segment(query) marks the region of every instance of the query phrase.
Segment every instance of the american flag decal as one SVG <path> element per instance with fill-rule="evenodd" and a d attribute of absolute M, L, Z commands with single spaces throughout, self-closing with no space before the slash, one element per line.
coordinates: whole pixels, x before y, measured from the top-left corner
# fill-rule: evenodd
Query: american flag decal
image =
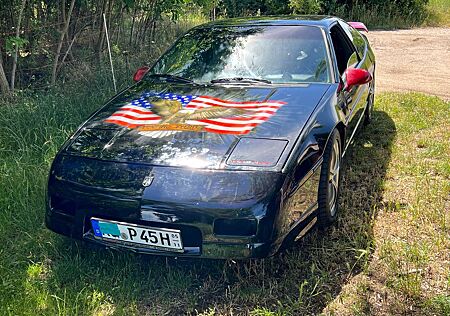
<path fill-rule="evenodd" d="M 104 121 L 133 129 L 136 128 L 142 131 L 202 131 L 223 134 L 233 134 L 237 135 L 247 134 L 260 124 L 268 120 L 286 102 L 269 100 L 263 101 L 248 101 L 240 102 L 224 100 L 209 96 L 180 95 L 169 93 L 157 93 L 145 92 L 138 98 L 123 106 Z"/>

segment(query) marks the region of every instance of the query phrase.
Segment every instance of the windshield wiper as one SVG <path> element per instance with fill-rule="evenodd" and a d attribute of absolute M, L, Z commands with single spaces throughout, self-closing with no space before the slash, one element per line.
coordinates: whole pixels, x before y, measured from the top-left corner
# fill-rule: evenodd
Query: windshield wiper
<path fill-rule="evenodd" d="M 250 83 L 264 83 L 269 84 L 273 83 L 269 80 L 257 78 L 237 77 L 233 77 L 229 78 L 220 78 L 209 81 L 214 84 L 215 83 L 226 83 L 230 82 L 231 83 L 235 82 Z"/>
<path fill-rule="evenodd" d="M 170 74 L 148 74 L 147 78 L 148 77 L 159 78 L 165 79 L 166 81 L 186 83 L 191 83 L 191 84 L 195 83 L 193 80 L 179 76 L 174 75 Z"/>

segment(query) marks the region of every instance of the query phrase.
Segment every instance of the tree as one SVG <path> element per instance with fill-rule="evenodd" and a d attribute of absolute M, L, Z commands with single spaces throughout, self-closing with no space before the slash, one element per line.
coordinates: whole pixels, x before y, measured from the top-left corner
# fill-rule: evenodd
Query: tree
<path fill-rule="evenodd" d="M 321 8 L 322 2 L 321 0 L 289 0 L 289 6 L 293 11 L 294 14 L 317 14 L 321 12 Z"/>
<path fill-rule="evenodd" d="M 54 85 L 56 81 L 59 57 L 60 56 L 63 43 L 65 37 L 68 31 L 72 14 L 73 8 L 74 8 L 75 0 L 72 0 L 70 6 L 63 29 L 60 33 L 60 37 L 55 55 L 53 66 L 51 81 L 51 85 Z M 64 5 L 65 1 L 63 1 L 62 11 L 65 12 L 65 7 Z"/>
<path fill-rule="evenodd" d="M 18 40 L 20 39 L 19 34 L 20 36 L 20 30 L 23 12 L 25 7 L 26 1 L 27 0 L 22 0 L 21 6 L 20 8 L 16 29 L 16 34 L 15 39 L 17 40 L 15 46 L 14 58 L 13 59 L 11 75 L 10 84 L 10 91 L 14 92 L 15 84 L 15 79 L 17 63 L 18 58 L 19 48 Z"/>
<path fill-rule="evenodd" d="M 3 65 L 1 49 L 0 50 L 0 90 L 2 93 L 2 94 L 6 95 L 10 93 L 9 86 L 4 70 Z"/>

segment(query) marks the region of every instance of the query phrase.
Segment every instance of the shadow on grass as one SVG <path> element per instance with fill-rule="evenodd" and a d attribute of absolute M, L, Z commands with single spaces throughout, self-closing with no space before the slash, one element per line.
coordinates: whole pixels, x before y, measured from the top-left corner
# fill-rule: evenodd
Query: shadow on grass
<path fill-rule="evenodd" d="M 290 249 L 271 258 L 242 262 L 186 259 L 178 260 L 98 249 L 54 235 L 54 247 L 49 252 L 52 273 L 47 281 L 49 292 L 56 295 L 64 293 L 68 310 L 83 313 L 112 310 L 119 314 L 141 312 L 158 315 L 162 314 L 177 315 L 216 311 L 220 314 L 247 314 L 251 312 L 273 311 L 291 315 L 320 313 L 340 292 L 343 285 L 353 276 L 367 267 L 374 245 L 373 224 L 382 201 L 383 184 L 390 159 L 392 144 L 396 134 L 395 123 L 385 112 L 375 111 L 372 123 L 359 133 L 355 145 L 350 147 L 345 160 L 340 206 L 341 214 L 337 224 L 325 231 L 314 230 Z"/>

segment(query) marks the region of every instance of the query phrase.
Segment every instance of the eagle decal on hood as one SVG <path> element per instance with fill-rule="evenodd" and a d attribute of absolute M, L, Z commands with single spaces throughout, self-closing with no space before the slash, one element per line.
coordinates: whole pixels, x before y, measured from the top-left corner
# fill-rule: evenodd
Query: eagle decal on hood
<path fill-rule="evenodd" d="M 139 99 L 133 100 L 121 107 L 104 121 L 137 130 L 143 135 L 159 138 L 179 132 L 186 131 L 200 132 L 202 131 L 220 134 L 228 134 L 241 135 L 250 133 L 256 126 L 268 120 L 286 102 L 269 100 L 259 101 L 230 101 L 208 96 L 182 95 L 170 93 L 162 93 L 144 92 Z"/>

